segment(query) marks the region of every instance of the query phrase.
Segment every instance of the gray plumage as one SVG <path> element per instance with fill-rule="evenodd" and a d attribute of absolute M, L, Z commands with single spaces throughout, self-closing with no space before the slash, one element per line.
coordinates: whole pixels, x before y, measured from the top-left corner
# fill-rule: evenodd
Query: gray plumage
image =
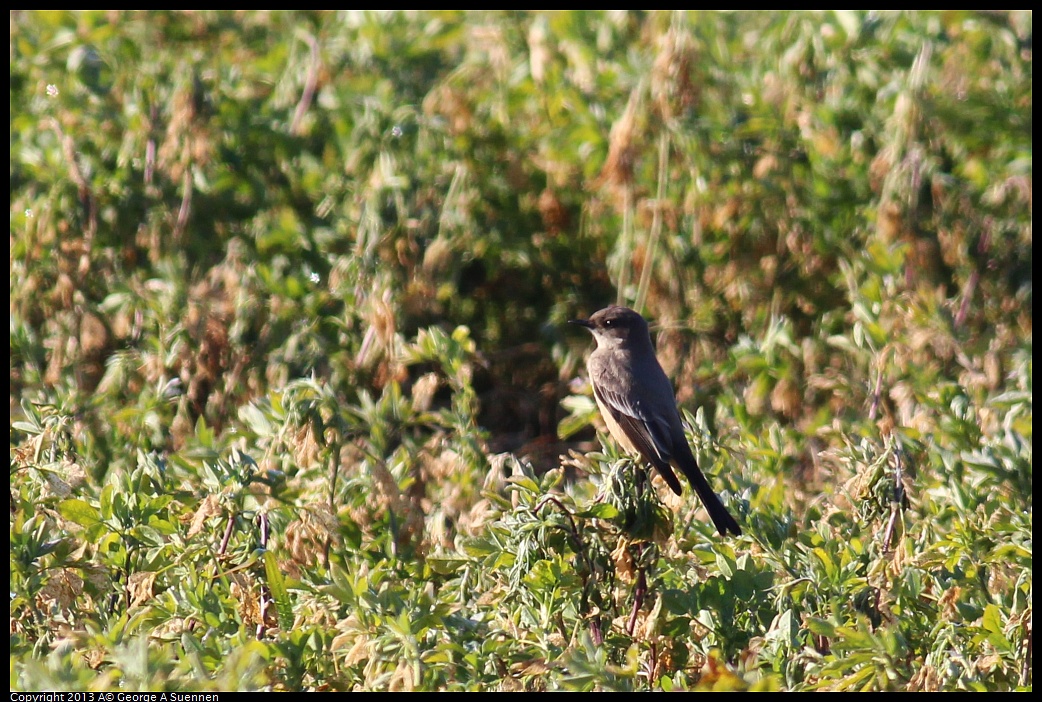
<path fill-rule="evenodd" d="M 705 479 L 688 444 L 677 408 L 672 386 L 657 360 L 646 321 L 636 311 L 620 306 L 611 306 L 597 312 L 587 320 L 572 320 L 592 331 L 598 346 L 590 355 L 587 365 L 596 400 L 610 433 L 626 450 L 639 455 L 656 469 L 675 494 L 681 494 L 681 486 L 673 467 L 683 472 L 703 503 L 721 535 L 741 534 L 741 529 Z"/>

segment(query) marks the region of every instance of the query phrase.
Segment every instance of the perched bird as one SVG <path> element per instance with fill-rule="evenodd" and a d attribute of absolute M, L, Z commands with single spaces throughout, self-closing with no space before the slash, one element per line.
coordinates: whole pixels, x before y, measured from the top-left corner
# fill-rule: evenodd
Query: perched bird
<path fill-rule="evenodd" d="M 685 436 L 672 387 L 655 355 L 647 323 L 641 315 L 627 307 L 611 306 L 594 313 L 588 320 L 570 320 L 570 322 L 587 328 L 593 333 L 597 346 L 588 359 L 588 370 L 596 401 L 610 433 L 624 449 L 640 456 L 654 467 L 676 495 L 681 493 L 681 485 L 673 470 L 674 466 L 683 472 L 703 503 L 720 534 L 741 534 L 740 527 L 712 489 L 698 466 Z"/>

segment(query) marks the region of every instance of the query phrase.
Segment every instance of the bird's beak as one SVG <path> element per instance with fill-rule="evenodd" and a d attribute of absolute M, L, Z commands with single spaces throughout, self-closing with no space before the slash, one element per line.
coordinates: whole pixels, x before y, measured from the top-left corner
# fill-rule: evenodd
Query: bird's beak
<path fill-rule="evenodd" d="M 593 330 L 594 326 L 589 320 L 581 319 L 576 319 L 572 320 L 568 320 L 568 323 L 577 325 Z"/>

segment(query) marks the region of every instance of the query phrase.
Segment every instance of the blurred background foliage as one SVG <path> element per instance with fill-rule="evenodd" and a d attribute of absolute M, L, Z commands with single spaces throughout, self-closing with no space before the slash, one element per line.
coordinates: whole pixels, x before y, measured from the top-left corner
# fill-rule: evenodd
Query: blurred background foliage
<path fill-rule="evenodd" d="M 10 53 L 11 161 L 11 689 L 788 689 L 1031 689 L 1032 129 L 1031 12 L 519 12 L 11 11 Z M 595 405 L 578 379 L 591 340 L 563 323 L 619 301 L 651 318 L 659 355 L 678 392 L 701 462 L 740 517 L 746 536 L 719 540 L 693 497 L 634 495 L 632 464 L 595 438 Z"/>

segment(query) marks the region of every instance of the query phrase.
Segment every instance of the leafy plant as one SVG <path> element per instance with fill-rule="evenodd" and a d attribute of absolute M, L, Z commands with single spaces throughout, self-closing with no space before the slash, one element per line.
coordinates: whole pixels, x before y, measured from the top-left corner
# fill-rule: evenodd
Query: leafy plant
<path fill-rule="evenodd" d="M 1032 680 L 1031 12 L 1023 11 L 863 12 L 491 11 L 14 11 L 10 17 L 11 690 L 1031 690 Z M 676 498 L 597 432 L 598 411 L 580 377 L 587 342 L 562 323 L 616 301 L 647 315 L 700 464 L 743 524 L 743 538 L 719 540 L 691 492 Z"/>

